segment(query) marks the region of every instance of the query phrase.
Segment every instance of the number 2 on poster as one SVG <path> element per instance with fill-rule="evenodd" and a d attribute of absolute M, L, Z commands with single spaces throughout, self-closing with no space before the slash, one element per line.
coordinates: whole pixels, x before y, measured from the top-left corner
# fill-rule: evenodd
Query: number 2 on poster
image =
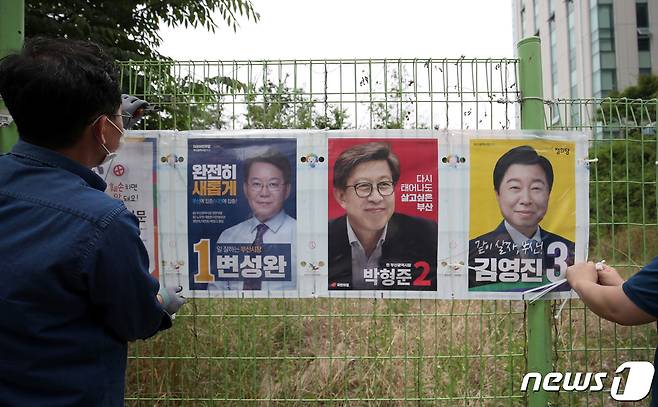
<path fill-rule="evenodd" d="M 414 264 L 414 267 L 422 269 L 421 274 L 413 281 L 412 286 L 431 286 L 431 281 L 426 279 L 430 271 L 430 268 L 428 263 L 424 261 L 419 261 Z"/>

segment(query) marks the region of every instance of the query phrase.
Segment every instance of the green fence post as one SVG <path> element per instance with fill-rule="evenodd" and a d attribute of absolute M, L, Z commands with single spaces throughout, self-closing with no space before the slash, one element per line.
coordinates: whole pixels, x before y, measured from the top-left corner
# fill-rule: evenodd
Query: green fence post
<path fill-rule="evenodd" d="M 24 0 L 0 0 L 0 59 L 12 52 L 19 50 L 22 46 L 24 38 Z M 8 127 L 0 127 L 0 153 L 8 152 L 18 139 L 18 133 L 15 124 L 13 123 Z M 5 109 L 5 104 L 0 100 L 0 113 Z"/>
<path fill-rule="evenodd" d="M 517 45 L 519 60 L 519 86 L 521 97 L 521 129 L 545 130 L 544 115 L 543 90 L 540 41 L 539 37 L 529 37 L 520 41 Z M 542 376 L 552 370 L 552 352 L 550 306 L 549 301 L 538 301 L 527 306 L 527 372 L 540 372 Z M 528 405 L 532 407 L 546 406 L 548 402 L 548 393 L 542 390 L 538 392 L 528 392 Z"/>

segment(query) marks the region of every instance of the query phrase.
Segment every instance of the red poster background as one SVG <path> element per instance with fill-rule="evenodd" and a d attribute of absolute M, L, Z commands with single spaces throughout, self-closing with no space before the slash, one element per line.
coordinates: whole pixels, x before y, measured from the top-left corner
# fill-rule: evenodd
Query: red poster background
<path fill-rule="evenodd" d="M 328 164 L 329 168 L 328 179 L 328 212 L 329 220 L 342 216 L 345 212 L 336 201 L 333 195 L 333 168 L 336 159 L 343 151 L 357 144 L 362 144 L 375 141 L 388 143 L 400 162 L 400 178 L 395 188 L 395 212 L 420 217 L 438 222 L 438 145 L 436 139 L 415 139 L 407 138 L 403 139 L 355 138 L 329 138 L 328 143 Z M 416 180 L 418 174 L 432 174 L 432 197 L 433 209 L 429 211 L 418 211 L 416 202 L 401 202 L 401 196 L 400 185 L 404 183 L 417 184 Z"/>

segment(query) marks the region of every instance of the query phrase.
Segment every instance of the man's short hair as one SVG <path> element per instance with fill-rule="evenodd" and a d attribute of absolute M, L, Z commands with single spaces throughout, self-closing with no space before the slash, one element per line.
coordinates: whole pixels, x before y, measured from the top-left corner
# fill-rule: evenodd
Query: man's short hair
<path fill-rule="evenodd" d="M 291 166 L 288 158 L 275 149 L 270 149 L 263 153 L 263 154 L 246 159 L 243 164 L 243 169 L 245 176 L 245 182 L 247 182 L 252 164 L 260 162 L 261 163 L 267 163 L 272 165 L 279 169 L 282 172 L 285 184 L 291 184 Z"/>
<path fill-rule="evenodd" d="M 539 155 L 533 147 L 525 145 L 513 148 L 508 151 L 499 158 L 494 168 L 493 177 L 494 188 L 496 192 L 499 192 L 500 185 L 509 167 L 514 164 L 529 165 L 539 165 L 544 171 L 548 183 L 549 193 L 552 189 L 554 177 L 552 165 L 546 157 Z"/>
<path fill-rule="evenodd" d="M 398 157 L 395 155 L 388 143 L 378 142 L 368 142 L 370 143 L 358 144 L 342 152 L 336 160 L 334 165 L 333 186 L 339 189 L 343 189 L 347 186 L 347 181 L 353 169 L 360 164 L 371 161 L 385 160 L 388 164 L 392 175 L 392 180 L 396 184 L 400 176 L 400 166 Z"/>
<path fill-rule="evenodd" d="M 34 144 L 53 149 L 66 148 L 76 144 L 85 127 L 92 123 L 98 116 L 114 114 L 120 105 L 121 99 L 117 67 L 113 60 L 96 44 L 89 42 L 60 39 L 35 38 L 27 41 L 20 52 L 11 54 L 0 60 L 0 93 L 17 126 L 21 139 Z"/>

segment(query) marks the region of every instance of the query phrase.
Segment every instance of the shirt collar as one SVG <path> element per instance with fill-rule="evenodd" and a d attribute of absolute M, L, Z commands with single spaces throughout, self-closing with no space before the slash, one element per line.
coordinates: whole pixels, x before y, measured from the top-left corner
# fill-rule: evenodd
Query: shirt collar
<path fill-rule="evenodd" d="M 510 235 L 512 239 L 517 246 L 521 246 L 525 242 L 528 240 L 534 240 L 537 242 L 541 242 L 540 228 L 538 226 L 534 235 L 530 238 L 529 238 L 517 230 L 510 224 L 505 219 L 504 224 L 507 231 Z"/>
<path fill-rule="evenodd" d="M 73 160 L 53 150 L 39 146 L 20 140 L 19 140 L 11 150 L 10 154 L 35 161 L 48 166 L 60 168 L 68 171 L 82 178 L 90 186 L 101 191 L 105 191 L 107 185 L 104 180 L 88 168 Z"/>
<path fill-rule="evenodd" d="M 357 243 L 361 246 L 362 246 L 351 226 L 350 222 L 348 217 L 346 217 L 348 238 L 350 245 Z M 384 228 L 383 232 L 378 241 L 378 245 L 382 245 L 385 240 L 387 232 L 388 223 L 387 223 Z"/>
<path fill-rule="evenodd" d="M 279 213 L 265 222 L 260 222 L 257 218 L 253 217 L 249 218 L 249 229 L 252 233 L 260 223 L 263 223 L 268 226 L 268 229 L 275 233 L 283 226 L 287 216 L 284 210 L 281 210 Z"/>

